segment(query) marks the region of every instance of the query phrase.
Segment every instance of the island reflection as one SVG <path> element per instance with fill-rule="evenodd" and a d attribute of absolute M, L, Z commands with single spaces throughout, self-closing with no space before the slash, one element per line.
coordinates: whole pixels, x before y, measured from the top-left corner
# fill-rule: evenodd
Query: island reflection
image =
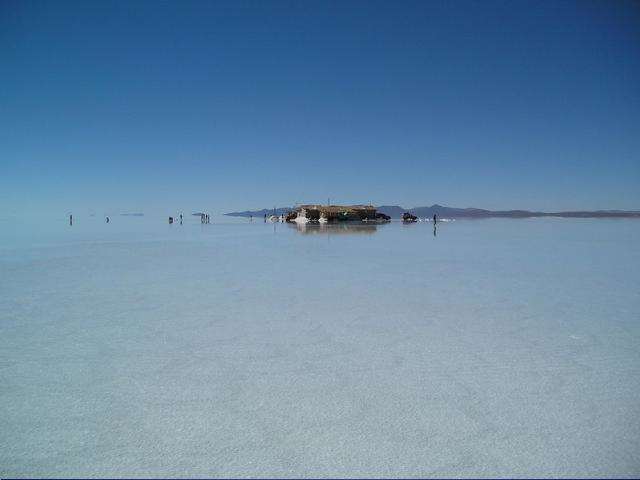
<path fill-rule="evenodd" d="M 297 231 L 298 233 L 306 235 L 324 235 L 343 234 L 347 235 L 356 234 L 368 235 L 373 234 L 378 230 L 379 224 L 369 224 L 353 222 L 342 222 L 344 223 L 324 224 L 307 224 L 287 223 L 288 227 Z"/>

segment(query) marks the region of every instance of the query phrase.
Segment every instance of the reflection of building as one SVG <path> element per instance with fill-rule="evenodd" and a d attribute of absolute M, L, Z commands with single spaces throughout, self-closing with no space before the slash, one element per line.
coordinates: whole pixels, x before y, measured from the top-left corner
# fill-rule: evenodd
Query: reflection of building
<path fill-rule="evenodd" d="M 351 221 L 382 221 L 390 219 L 385 215 L 377 213 L 376 208 L 370 205 L 352 205 L 348 206 L 332 205 L 301 205 L 287 216 L 287 221 L 294 221 L 296 217 L 306 217 L 309 222 L 318 222 L 326 220 L 328 222 Z"/>
<path fill-rule="evenodd" d="M 299 224 L 291 225 L 291 228 L 295 228 L 300 233 L 307 235 L 347 235 L 354 234 L 367 235 L 375 233 L 378 227 L 375 223 L 370 224 L 366 223 L 352 222 L 348 222 L 344 223 L 338 223 L 326 225 L 309 223 L 305 224 Z"/>

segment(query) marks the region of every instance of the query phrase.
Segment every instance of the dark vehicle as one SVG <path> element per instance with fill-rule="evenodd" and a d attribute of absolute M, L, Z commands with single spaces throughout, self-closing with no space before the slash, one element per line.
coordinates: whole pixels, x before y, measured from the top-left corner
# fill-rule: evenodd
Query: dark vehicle
<path fill-rule="evenodd" d="M 406 223 L 410 223 L 417 222 L 417 217 L 408 212 L 404 212 L 402 216 L 402 221 Z"/>
<path fill-rule="evenodd" d="M 297 211 L 294 210 L 287 213 L 285 219 L 286 222 L 294 222 L 294 221 L 297 216 Z"/>

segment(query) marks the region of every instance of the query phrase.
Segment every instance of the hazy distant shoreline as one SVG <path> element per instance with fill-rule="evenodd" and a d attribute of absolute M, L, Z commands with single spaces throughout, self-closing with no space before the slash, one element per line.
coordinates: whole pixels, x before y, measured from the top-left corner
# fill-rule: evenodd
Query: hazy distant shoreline
<path fill-rule="evenodd" d="M 610 210 L 548 212 L 521 210 L 503 210 L 497 211 L 475 208 L 459 208 L 436 205 L 406 209 L 399 206 L 382 205 L 377 207 L 377 211 L 398 219 L 403 213 L 408 212 L 419 217 L 431 217 L 435 215 L 450 218 L 522 218 L 545 217 L 580 218 L 640 218 L 640 211 Z M 280 215 L 295 209 L 291 207 L 281 207 L 273 209 L 250 210 L 226 213 L 227 216 L 240 217 L 260 217 L 273 214 Z"/>

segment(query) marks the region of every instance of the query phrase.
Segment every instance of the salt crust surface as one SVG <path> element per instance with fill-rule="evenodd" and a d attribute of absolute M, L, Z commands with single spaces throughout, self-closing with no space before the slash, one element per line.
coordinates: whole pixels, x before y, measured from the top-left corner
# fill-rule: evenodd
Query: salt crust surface
<path fill-rule="evenodd" d="M 157 477 L 427 477 L 639 477 L 640 469 L 640 221 L 560 219 L 461 221 L 441 225 L 435 238 L 430 224 L 402 225 L 396 223 L 353 232 L 323 227 L 301 231 L 294 226 L 234 221 L 169 226 L 148 218 L 116 218 L 108 226 L 95 219 L 78 220 L 72 229 L 60 222 L 35 228 L 22 224 L 0 237 L 0 477 Z"/>

